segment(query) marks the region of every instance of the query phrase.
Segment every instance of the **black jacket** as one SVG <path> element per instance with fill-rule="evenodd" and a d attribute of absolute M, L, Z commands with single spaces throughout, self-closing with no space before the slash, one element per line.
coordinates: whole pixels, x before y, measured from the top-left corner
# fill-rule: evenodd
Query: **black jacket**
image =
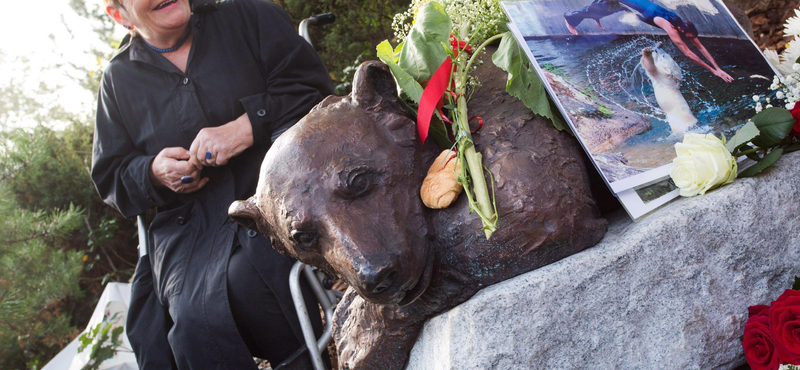
<path fill-rule="evenodd" d="M 152 280 L 156 298 L 169 313 L 164 323 L 145 330 L 132 330 L 153 343 L 168 340 L 175 361 L 180 369 L 255 369 L 253 362 L 234 325 L 228 303 L 226 287 L 227 262 L 235 234 L 240 241 L 269 251 L 254 257 L 262 279 L 277 295 L 287 297 L 282 308 L 288 317 L 296 317 L 289 298 L 287 276 L 293 261 L 274 252 L 266 238 L 247 233 L 227 217 L 227 209 L 234 200 L 248 198 L 255 193 L 260 164 L 271 144 L 270 136 L 273 132 L 296 122 L 332 91 L 331 81 L 318 55 L 296 32 L 287 14 L 278 6 L 266 0 L 228 0 L 214 4 L 212 0 L 196 0 L 195 9 L 202 4 L 204 11 L 195 11 L 191 18 L 193 42 L 185 74 L 156 52 L 150 49 L 134 36 L 111 61 L 104 74 L 100 89 L 93 151 L 92 178 L 101 197 L 127 217 L 133 217 L 154 206 L 159 211 L 150 225 Z M 225 124 L 246 113 L 253 125 L 254 145 L 222 167 L 204 169 L 202 176 L 211 178 L 203 190 L 190 194 L 178 194 L 154 188 L 149 180 L 149 166 L 156 155 L 166 147 L 189 147 L 200 129 Z M 294 331 L 300 336 L 299 326 Z"/>

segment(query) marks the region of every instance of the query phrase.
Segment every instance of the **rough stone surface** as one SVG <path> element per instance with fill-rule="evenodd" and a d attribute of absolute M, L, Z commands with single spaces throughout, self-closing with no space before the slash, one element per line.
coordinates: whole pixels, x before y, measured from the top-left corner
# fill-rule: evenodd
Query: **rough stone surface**
<path fill-rule="evenodd" d="M 412 351 L 407 369 L 732 369 L 744 362 L 740 340 L 749 305 L 768 304 L 791 286 L 794 276 L 800 274 L 800 152 L 785 156 L 773 167 L 755 179 L 743 179 L 701 197 L 677 200 L 635 224 L 623 214 L 616 215 L 603 241 L 594 247 L 550 265 L 482 290 L 468 301 L 430 320 Z"/>

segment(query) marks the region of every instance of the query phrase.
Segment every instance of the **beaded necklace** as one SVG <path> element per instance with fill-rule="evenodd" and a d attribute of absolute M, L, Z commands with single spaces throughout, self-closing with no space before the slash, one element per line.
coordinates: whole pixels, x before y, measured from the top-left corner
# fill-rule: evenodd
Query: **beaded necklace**
<path fill-rule="evenodd" d="M 181 47 L 188 39 L 191 33 L 192 32 L 187 32 L 187 34 L 174 46 L 169 48 L 163 49 L 158 48 L 150 44 L 142 38 L 142 41 L 150 48 L 160 53 L 166 53 L 174 51 Z"/>

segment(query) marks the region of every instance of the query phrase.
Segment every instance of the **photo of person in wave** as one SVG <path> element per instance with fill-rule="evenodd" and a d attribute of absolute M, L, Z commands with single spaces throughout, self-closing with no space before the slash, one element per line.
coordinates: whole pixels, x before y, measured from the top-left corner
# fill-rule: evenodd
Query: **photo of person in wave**
<path fill-rule="evenodd" d="M 695 63 L 728 83 L 734 80 L 730 75 L 721 69 L 715 60 L 698 38 L 698 30 L 691 21 L 685 21 L 675 13 L 655 3 L 645 0 L 595 0 L 589 5 L 576 11 L 564 14 L 565 22 L 568 29 L 573 35 L 579 35 L 577 27 L 584 19 L 593 19 L 601 29 L 605 29 L 600 22 L 601 18 L 620 12 L 625 11 L 633 13 L 644 23 L 663 29 L 679 50 L 688 58 Z M 707 63 L 691 50 L 686 41 L 694 45 L 706 59 L 710 63 Z"/>

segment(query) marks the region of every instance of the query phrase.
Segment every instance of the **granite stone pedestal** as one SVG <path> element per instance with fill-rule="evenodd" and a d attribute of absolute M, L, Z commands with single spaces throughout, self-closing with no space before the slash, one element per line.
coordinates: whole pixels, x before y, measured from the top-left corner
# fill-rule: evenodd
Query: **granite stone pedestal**
<path fill-rule="evenodd" d="M 745 362 L 740 341 L 749 306 L 769 303 L 791 286 L 795 276 L 800 274 L 800 152 L 785 156 L 772 168 L 753 179 L 738 179 L 732 184 L 700 197 L 679 199 L 634 224 L 624 213 L 611 217 L 609 232 L 599 245 L 553 264 L 484 289 L 468 301 L 430 320 L 412 351 L 407 370 L 437 369 L 732 369 Z"/>

